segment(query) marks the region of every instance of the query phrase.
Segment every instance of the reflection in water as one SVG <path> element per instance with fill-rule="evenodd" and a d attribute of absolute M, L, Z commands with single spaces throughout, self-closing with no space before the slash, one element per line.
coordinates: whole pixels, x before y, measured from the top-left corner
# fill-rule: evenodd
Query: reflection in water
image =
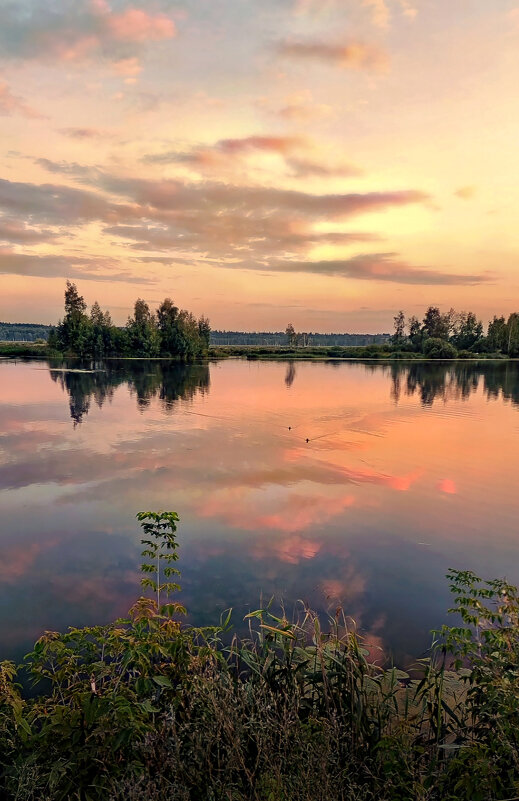
<path fill-rule="evenodd" d="M 113 398 L 114 388 L 126 383 L 131 394 L 136 396 L 138 406 L 142 409 L 147 408 L 153 398 L 159 397 L 165 411 L 172 411 L 178 400 L 191 400 L 199 391 L 202 395 L 209 390 L 209 366 L 204 363 L 192 365 L 182 365 L 177 363 L 140 360 L 110 361 L 98 363 L 94 362 L 74 362 L 70 360 L 66 363 L 62 362 L 51 364 L 50 371 L 51 378 L 67 391 L 70 401 L 70 413 L 75 425 L 82 422 L 83 417 L 88 413 L 92 400 L 101 408 L 105 402 Z"/>
<path fill-rule="evenodd" d="M 285 378 L 285 384 L 289 389 L 292 385 L 296 376 L 296 369 L 294 361 L 289 361 L 287 365 L 286 373 Z"/>
<path fill-rule="evenodd" d="M 395 652 L 395 659 L 423 652 L 429 642 L 428 630 L 442 624 L 448 603 L 444 574 L 450 566 L 473 569 L 486 576 L 503 575 L 519 581 L 518 501 L 515 478 L 519 469 L 519 366 L 514 363 L 297 363 L 297 382 L 293 363 L 236 361 L 185 366 L 171 363 L 115 360 L 107 363 L 0 363 L 0 608 L 7 610 L 0 620 L 1 657 L 21 656 L 42 630 L 106 621 L 128 609 L 138 592 L 139 536 L 134 514 L 141 509 L 173 509 L 179 512 L 183 598 L 195 623 L 213 624 L 222 610 L 233 606 L 237 622 L 264 597 L 284 598 L 288 613 L 299 598 L 325 613 L 341 603 L 369 636 Z"/>
<path fill-rule="evenodd" d="M 488 398 L 496 399 L 501 395 L 506 400 L 511 400 L 513 404 L 519 405 L 519 374 L 516 362 L 483 362 L 479 363 L 461 362 L 452 363 L 418 362 L 404 363 L 395 361 L 390 366 L 368 365 L 366 369 L 390 371 L 392 381 L 391 398 L 398 403 L 404 391 L 406 396 L 418 394 L 423 405 L 431 405 L 438 400 L 465 400 L 478 391 L 481 380 Z"/>

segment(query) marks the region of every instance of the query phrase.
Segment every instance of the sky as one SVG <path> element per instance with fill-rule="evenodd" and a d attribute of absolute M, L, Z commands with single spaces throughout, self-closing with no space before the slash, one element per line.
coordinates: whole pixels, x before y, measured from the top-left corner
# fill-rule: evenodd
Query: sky
<path fill-rule="evenodd" d="M 516 311 L 519 286 L 519 103 L 519 0 L 134 0 L 0 0 L 0 320 L 55 323 L 62 312 L 65 279 L 75 281 L 89 305 L 96 300 L 122 325 L 138 296 L 155 308 L 166 295 L 183 308 L 208 315 L 215 329 L 282 330 L 291 321 L 299 331 L 390 332 L 397 310 L 422 316 L 427 305 L 475 311 L 483 320 Z"/>

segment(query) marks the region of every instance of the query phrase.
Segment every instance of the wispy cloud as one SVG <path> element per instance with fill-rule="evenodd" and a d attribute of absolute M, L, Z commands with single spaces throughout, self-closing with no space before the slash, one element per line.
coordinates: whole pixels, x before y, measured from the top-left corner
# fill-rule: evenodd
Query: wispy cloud
<path fill-rule="evenodd" d="M 457 189 L 454 194 L 459 198 L 465 200 L 470 200 L 476 195 L 477 191 L 477 187 L 473 186 L 464 186 Z"/>
<path fill-rule="evenodd" d="M 13 94 L 7 83 L 0 81 L 0 115 L 12 115 L 17 114 L 30 119 L 44 118 L 44 116 L 29 105 L 21 98 Z"/>
<path fill-rule="evenodd" d="M 205 145 L 192 148 L 188 151 L 170 150 L 163 153 L 147 155 L 142 161 L 153 164 L 184 163 L 202 167 L 213 166 L 226 163 L 230 159 L 244 156 L 256 152 L 272 153 L 284 156 L 298 150 L 308 148 L 308 142 L 304 137 L 298 136 L 253 135 L 245 137 L 222 139 L 211 145 Z"/>
<path fill-rule="evenodd" d="M 15 275 L 47 278 L 52 277 L 75 278 L 105 282 L 120 282 L 140 284 L 146 284 L 153 283 L 150 279 L 139 277 L 125 270 L 116 269 L 119 265 L 114 259 L 92 259 L 58 255 L 42 255 L 18 253 L 6 248 L 0 248 L 0 275 Z"/>
<path fill-rule="evenodd" d="M 240 186 L 209 181 L 189 182 L 178 180 L 148 180 L 111 174 L 94 167 L 39 159 L 38 164 L 54 172 L 79 181 L 86 186 L 79 188 L 54 183 L 36 184 L 0 180 L 0 210 L 30 227 L 44 225 L 67 226 L 70 231 L 91 222 L 104 223 L 106 235 L 117 236 L 130 241 L 134 250 L 153 252 L 166 249 L 189 261 L 193 258 L 248 260 L 253 266 L 261 264 L 266 270 L 280 258 L 300 257 L 316 245 L 345 245 L 354 242 L 375 240 L 375 234 L 350 232 L 320 232 L 315 230 L 316 223 L 334 220 L 341 222 L 362 214 L 429 202 L 428 194 L 415 190 L 361 193 L 314 194 L 308 192 L 256 186 Z"/>
<path fill-rule="evenodd" d="M 353 164 L 339 163 L 335 164 L 319 162 L 303 158 L 291 157 L 286 160 L 286 165 L 290 168 L 294 176 L 301 178 L 314 177 L 357 177 L 363 175 L 363 170 Z"/>
<path fill-rule="evenodd" d="M 99 140 L 111 138 L 114 135 L 101 129 L 90 127 L 66 127 L 59 129 L 59 132 L 70 138 L 82 141 L 85 140 L 97 139 Z"/>
<path fill-rule="evenodd" d="M 431 269 L 424 267 L 414 266 L 403 261 L 394 253 L 377 253 L 360 255 L 347 259 L 312 261 L 284 261 L 270 265 L 269 269 L 278 272 L 299 272 L 372 281 L 377 281 L 416 285 L 473 285 L 490 282 L 491 277 L 483 274 L 458 274 Z"/>
<path fill-rule="evenodd" d="M 49 229 L 38 229 L 27 226 L 25 223 L 12 219 L 0 218 L 0 242 L 5 242 L 30 245 L 45 242 L 51 242 L 56 239 L 57 235 L 55 232 Z"/>
<path fill-rule="evenodd" d="M 383 70 L 388 65 L 388 54 L 378 46 L 365 43 L 361 41 L 351 40 L 344 43 L 313 39 L 307 40 L 289 40 L 278 42 L 275 46 L 277 51 L 282 55 L 290 58 L 307 61 L 315 61 L 339 67 L 343 69 L 377 71 Z"/>
<path fill-rule="evenodd" d="M 389 26 L 390 19 L 391 15 L 387 0 L 362 0 L 362 5 L 370 9 L 373 23 L 378 27 L 385 28 Z"/>

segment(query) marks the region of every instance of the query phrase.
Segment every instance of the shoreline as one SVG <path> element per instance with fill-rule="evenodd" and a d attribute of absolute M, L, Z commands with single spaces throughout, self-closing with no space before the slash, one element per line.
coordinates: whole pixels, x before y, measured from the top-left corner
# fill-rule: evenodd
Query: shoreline
<path fill-rule="evenodd" d="M 111 356 L 99 357 L 99 361 L 137 361 L 174 362 L 180 364 L 188 364 L 223 361 L 231 359 L 240 359 L 250 361 L 258 361 L 341 362 L 379 362 L 384 364 L 398 362 L 436 363 L 441 362 L 518 362 L 519 358 L 496 354 L 476 354 L 472 357 L 429 358 L 421 354 L 411 352 L 407 354 L 388 351 L 377 354 L 372 352 L 352 354 L 349 345 L 343 348 L 337 347 L 317 346 L 307 353 L 303 348 L 300 352 L 289 348 L 283 349 L 276 346 L 270 348 L 262 346 L 211 346 L 206 357 L 189 362 L 184 362 L 171 357 L 155 357 Z M 0 360 L 18 358 L 39 360 L 43 361 L 65 359 L 75 359 L 85 361 L 98 361 L 95 357 L 82 357 L 75 354 L 67 354 L 50 351 L 43 345 L 0 343 Z M 358 346 L 363 352 L 365 346 Z"/>

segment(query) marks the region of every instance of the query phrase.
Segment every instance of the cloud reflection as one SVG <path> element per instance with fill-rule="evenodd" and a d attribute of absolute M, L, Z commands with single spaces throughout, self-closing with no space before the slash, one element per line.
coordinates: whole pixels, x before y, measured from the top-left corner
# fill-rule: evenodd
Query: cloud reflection
<path fill-rule="evenodd" d="M 439 582 L 448 565 L 445 553 L 463 545 L 466 529 L 453 530 L 446 504 L 438 504 L 438 493 L 455 494 L 462 480 L 472 558 L 486 547 L 487 529 L 498 521 L 508 548 L 515 548 L 512 522 L 503 515 L 515 496 L 516 451 L 510 451 L 516 409 L 503 400 L 519 403 L 519 379 L 516 365 L 426 365 L 297 364 L 297 376 L 287 392 L 287 364 L 232 362 L 188 367 L 145 362 L 96 364 L 54 363 L 49 366 L 1 363 L 0 418 L 0 495 L 3 506 L 3 530 L 0 539 L 0 601 L 12 609 L 19 632 L 33 632 L 32 605 L 38 600 L 37 626 L 54 628 L 121 615 L 138 592 L 138 532 L 133 515 L 141 508 L 175 508 L 181 516 L 182 584 L 194 621 L 214 622 L 216 610 L 256 606 L 262 592 L 292 601 L 302 598 L 326 612 L 341 604 L 374 636 L 403 648 L 411 635 L 400 629 L 399 620 L 416 621 L 416 600 L 433 568 Z M 434 582 L 418 613 L 428 621 L 438 588 Z M 488 429 L 474 428 L 483 410 L 494 422 Z M 400 385 L 400 402 L 395 406 L 394 380 Z M 475 441 L 487 459 L 475 459 Z M 503 476 L 503 452 L 510 467 Z M 423 623 L 410 628 L 415 637 Z M 481 485 L 488 487 L 483 505 Z M 13 633 L 5 640 L 17 644 Z"/>

